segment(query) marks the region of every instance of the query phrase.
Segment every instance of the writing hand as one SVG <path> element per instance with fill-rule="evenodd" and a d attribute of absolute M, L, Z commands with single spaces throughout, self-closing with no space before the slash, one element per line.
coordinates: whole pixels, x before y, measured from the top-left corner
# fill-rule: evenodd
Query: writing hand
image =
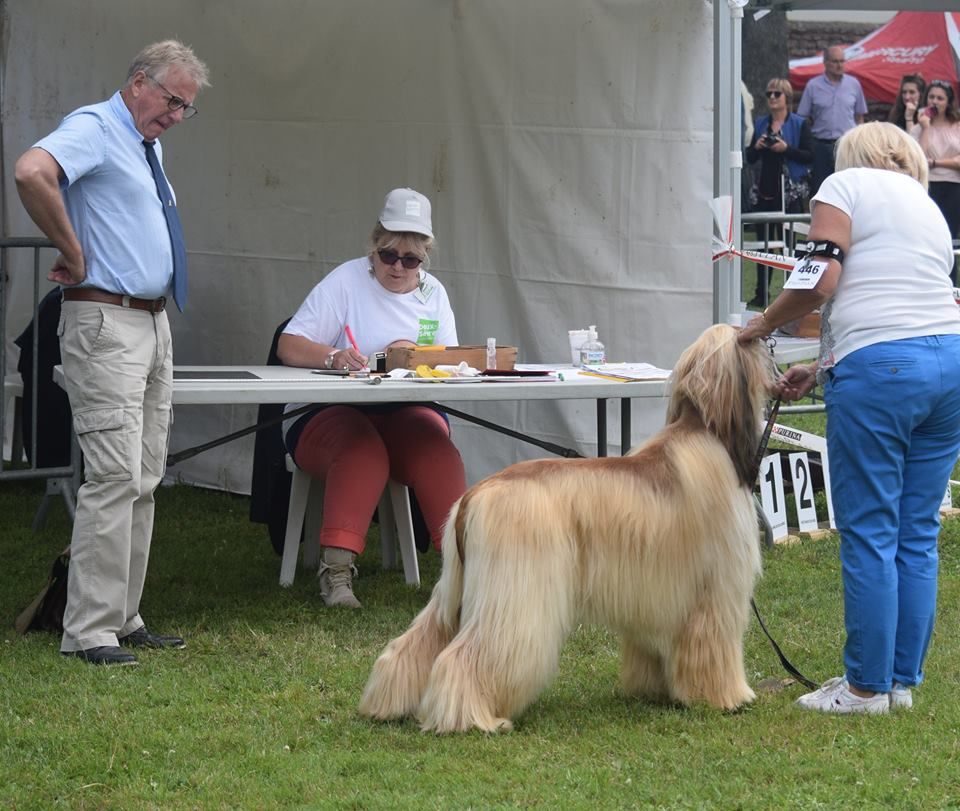
<path fill-rule="evenodd" d="M 335 364 L 339 364 L 339 367 L 345 367 L 352 370 L 366 368 L 368 357 L 351 347 L 339 351 L 335 357 Z"/>

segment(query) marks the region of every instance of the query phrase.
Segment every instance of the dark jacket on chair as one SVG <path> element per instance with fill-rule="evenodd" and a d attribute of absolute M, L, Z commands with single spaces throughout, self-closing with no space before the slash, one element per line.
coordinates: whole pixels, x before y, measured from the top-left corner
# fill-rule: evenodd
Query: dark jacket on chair
<path fill-rule="evenodd" d="M 272 545 L 278 555 L 282 554 L 285 534 L 292 475 L 286 469 L 286 452 L 282 432 L 282 423 L 257 431 L 255 440 L 251 487 L 250 518 L 252 522 L 267 524 Z M 284 404 L 263 404 L 258 408 L 257 423 L 279 418 L 283 415 Z M 277 328 L 274 334 L 267 360 L 267 365 L 282 365 L 277 355 L 278 340 L 289 320 L 285 319 Z"/>

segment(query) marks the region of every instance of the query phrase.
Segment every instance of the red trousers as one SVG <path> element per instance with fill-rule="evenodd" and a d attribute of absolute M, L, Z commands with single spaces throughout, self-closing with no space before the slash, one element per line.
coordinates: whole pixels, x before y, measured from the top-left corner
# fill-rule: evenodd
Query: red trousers
<path fill-rule="evenodd" d="M 465 472 L 460 454 L 450 438 L 449 427 L 441 415 L 427 407 L 418 405 L 400 406 L 388 413 L 367 413 L 350 406 L 333 405 L 324 409 L 308 422 L 298 439 L 294 455 L 296 464 L 313 477 L 324 481 L 323 517 L 319 540 L 321 547 L 339 547 L 361 554 L 375 508 L 389 478 L 412 488 L 420 505 L 435 548 L 439 551 L 444 523 L 450 508 L 466 489 Z"/>

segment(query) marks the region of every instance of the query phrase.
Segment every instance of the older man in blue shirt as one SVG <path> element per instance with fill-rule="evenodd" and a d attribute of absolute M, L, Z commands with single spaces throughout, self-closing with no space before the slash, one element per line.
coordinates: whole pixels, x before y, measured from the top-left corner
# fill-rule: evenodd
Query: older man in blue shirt
<path fill-rule="evenodd" d="M 59 330 L 63 369 L 75 428 L 85 461 L 85 481 L 79 491 L 71 544 L 71 559 L 61 652 L 95 664 L 116 665 L 137 664 L 136 656 L 119 645 L 160 648 L 184 648 L 182 638 L 150 633 L 139 613 L 153 527 L 154 491 L 163 477 L 172 411 L 172 347 L 165 305 L 171 289 L 182 309 L 185 298 L 185 253 L 174 197 L 162 169 L 159 135 L 197 112 L 192 101 L 209 80 L 206 66 L 182 43 L 171 40 L 148 45 L 131 64 L 125 85 L 108 100 L 70 113 L 55 130 L 22 155 L 16 165 L 16 181 L 21 200 L 34 221 L 60 251 L 47 278 L 64 286 Z"/>
<path fill-rule="evenodd" d="M 860 82 L 855 78 L 844 73 L 845 62 L 844 47 L 833 44 L 824 51 L 824 73 L 810 80 L 805 87 L 796 114 L 809 119 L 814 140 L 814 158 L 811 181 L 811 196 L 815 194 L 823 180 L 834 171 L 834 149 L 836 141 L 846 132 L 864 121 L 867 106 Z"/>

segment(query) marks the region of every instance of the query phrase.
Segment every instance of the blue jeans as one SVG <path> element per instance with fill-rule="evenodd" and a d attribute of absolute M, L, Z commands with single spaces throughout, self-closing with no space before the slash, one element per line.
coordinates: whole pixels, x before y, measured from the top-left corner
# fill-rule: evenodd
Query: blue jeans
<path fill-rule="evenodd" d="M 835 515 L 841 538 L 841 557 L 847 638 L 844 653 L 847 680 L 857 688 L 888 693 L 893 680 L 908 687 L 922 682 L 922 667 L 933 628 L 937 594 L 939 506 L 960 449 L 960 335 L 943 335 L 892 341 L 866 347 L 847 356 L 829 373 L 825 390 L 829 460 Z"/>

